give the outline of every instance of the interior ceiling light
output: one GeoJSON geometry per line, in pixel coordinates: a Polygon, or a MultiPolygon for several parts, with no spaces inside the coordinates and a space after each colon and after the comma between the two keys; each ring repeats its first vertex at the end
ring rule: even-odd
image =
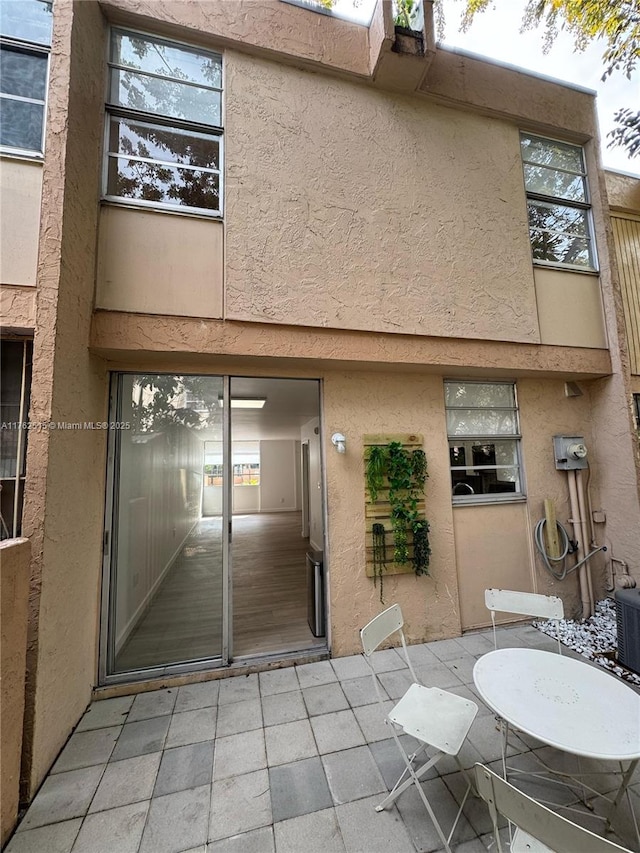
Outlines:
{"type": "MultiPolygon", "coordinates": [[[[262,409],[266,402],[266,398],[243,398],[231,397],[231,408],[258,409],[262,409]]],[[[222,397],[218,397],[218,405],[223,408],[224,402],[222,397]]]]}

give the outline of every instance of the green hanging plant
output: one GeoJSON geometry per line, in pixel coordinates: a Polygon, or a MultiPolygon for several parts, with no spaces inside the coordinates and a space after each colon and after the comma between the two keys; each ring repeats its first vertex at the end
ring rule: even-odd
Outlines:
{"type": "Polygon", "coordinates": [[[414,521],[412,526],[413,538],[413,557],[412,562],[416,575],[429,575],[429,568],[431,551],[428,534],[429,532],[429,524],[425,519],[414,521]]]}
{"type": "Polygon", "coordinates": [[[375,523],[372,526],[373,550],[374,582],[374,586],[376,586],[378,577],[380,582],[380,601],[384,606],[383,593],[383,581],[385,565],[387,560],[386,555],[386,532],[383,524],[375,523]]]}
{"type": "Polygon", "coordinates": [[[369,448],[367,456],[366,475],[367,486],[370,496],[371,502],[375,503],[378,497],[379,492],[383,486],[386,469],[387,459],[386,448],[377,445],[369,448]]]}
{"type": "MultiPolygon", "coordinates": [[[[426,455],[422,449],[407,450],[401,442],[393,441],[386,445],[374,445],[368,449],[366,457],[366,481],[371,502],[375,504],[381,490],[387,485],[393,537],[393,561],[398,565],[405,565],[411,562],[417,575],[428,574],[431,550],[428,536],[429,524],[417,509],[424,494],[425,483],[428,476],[426,455]],[[409,531],[413,539],[413,556],[410,552],[409,531]]],[[[376,524],[372,525],[374,584],[380,578],[382,603],[382,575],[386,561],[386,546],[384,525],[376,524]]]]}

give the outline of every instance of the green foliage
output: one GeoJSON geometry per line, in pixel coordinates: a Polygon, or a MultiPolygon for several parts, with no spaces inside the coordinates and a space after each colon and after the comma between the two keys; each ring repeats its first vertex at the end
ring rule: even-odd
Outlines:
{"type": "Polygon", "coordinates": [[[383,582],[385,565],[387,561],[386,552],[386,532],[383,524],[377,523],[372,524],[373,552],[374,580],[374,586],[379,578],[380,588],[380,603],[384,605],[383,594],[383,582]]]}
{"type": "Polygon", "coordinates": [[[632,157],[640,155],[640,112],[634,112],[627,108],[618,110],[613,116],[617,126],[608,134],[612,141],[610,144],[615,144],[627,149],[628,155],[632,157]]]}
{"type": "MultiPolygon", "coordinates": [[[[391,442],[385,446],[373,446],[367,451],[366,479],[371,502],[376,501],[386,479],[388,486],[394,544],[393,560],[396,564],[403,565],[409,563],[408,531],[412,531],[414,539],[414,555],[412,561],[416,574],[428,574],[430,550],[428,536],[429,524],[418,512],[418,503],[424,492],[425,483],[428,475],[426,456],[422,450],[407,451],[400,442],[391,442]]],[[[374,537],[374,582],[378,575],[382,580],[382,572],[386,556],[386,543],[380,538],[385,533],[382,525],[375,524],[372,530],[374,537]]]]}
{"type": "Polygon", "coordinates": [[[386,452],[384,448],[380,446],[374,446],[369,449],[367,456],[366,477],[367,485],[372,503],[376,501],[378,497],[378,493],[383,485],[386,468],[386,452]]]}
{"type": "Polygon", "coordinates": [[[410,29],[414,29],[414,25],[416,17],[419,11],[419,7],[421,0],[397,0],[393,3],[394,21],[394,25],[410,29]]]}

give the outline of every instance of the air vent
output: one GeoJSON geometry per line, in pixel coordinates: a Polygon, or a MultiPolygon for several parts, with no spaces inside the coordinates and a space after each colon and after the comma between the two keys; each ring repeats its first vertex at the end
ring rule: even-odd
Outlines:
{"type": "Polygon", "coordinates": [[[635,672],[640,674],[640,589],[631,589],[629,590],[619,590],[615,592],[617,624],[618,658],[620,663],[635,672]]]}

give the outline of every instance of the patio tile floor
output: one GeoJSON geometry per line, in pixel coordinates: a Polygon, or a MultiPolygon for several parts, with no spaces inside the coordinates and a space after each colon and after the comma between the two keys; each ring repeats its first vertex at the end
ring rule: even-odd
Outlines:
{"type": "MultiPolygon", "coordinates": [[[[377,814],[374,809],[405,766],[384,723],[363,658],[355,656],[290,668],[94,702],[82,718],[9,843],[5,853],[341,853],[432,853],[442,847],[415,788],[408,789],[390,809],[377,814]]],[[[480,760],[500,772],[500,735],[493,713],[480,702],[473,687],[472,670],[475,660],[493,647],[493,632],[482,632],[409,648],[419,677],[428,685],[443,687],[478,702],[479,712],[460,757],[466,767],[480,760]]],[[[467,785],[454,760],[444,759],[422,781],[446,828],[453,817],[467,785]]],[[[452,846],[456,853],[483,853],[494,842],[487,808],[481,801],[469,797],[452,846]]],[[[555,649],[555,642],[527,625],[498,630],[498,647],[521,646],[555,649]]],[[[513,738],[512,755],[523,768],[529,767],[537,755],[561,766],[568,757],[529,738],[513,738]]],[[[407,683],[397,651],[385,650],[377,660],[389,696],[399,696],[407,683]]],[[[619,844],[634,845],[628,808],[622,806],[616,824],[619,844]]],[[[600,832],[591,813],[581,817],[572,818],[600,832]]],[[[640,772],[631,786],[635,804],[640,803],[640,772]]],[[[547,797],[550,786],[536,781],[535,795],[547,797]]],[[[612,786],[611,776],[603,775],[599,785],[606,790],[612,786]]]]}

